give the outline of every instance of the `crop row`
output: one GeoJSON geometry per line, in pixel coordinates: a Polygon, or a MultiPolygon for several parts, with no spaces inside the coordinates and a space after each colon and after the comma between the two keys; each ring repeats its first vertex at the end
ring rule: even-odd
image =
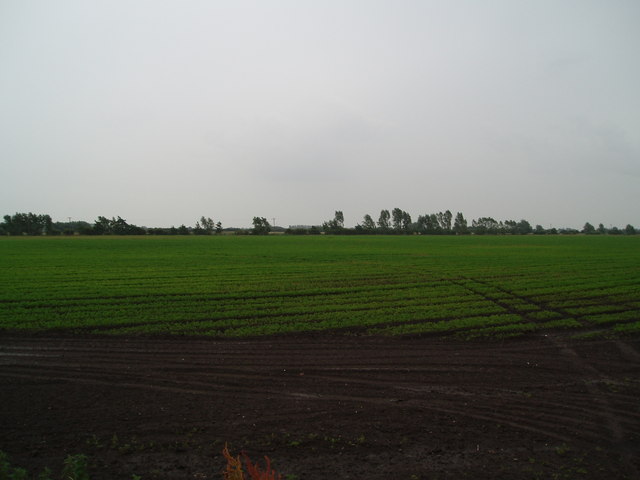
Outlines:
{"type": "Polygon", "coordinates": [[[470,313],[500,311],[501,307],[487,300],[469,298],[466,302],[458,298],[445,303],[425,303],[419,300],[390,303],[372,301],[346,304],[326,303],[321,305],[280,308],[265,305],[264,309],[244,308],[222,310],[190,309],[188,305],[170,304],[149,308],[132,305],[126,306],[121,305],[98,309],[80,309],[60,312],[55,310],[45,309],[35,312],[31,309],[21,312],[8,312],[8,318],[12,323],[8,324],[3,317],[0,324],[17,328],[29,328],[35,325],[48,325],[52,328],[68,328],[91,327],[113,324],[176,324],[190,329],[197,325],[201,328],[214,325],[221,328],[249,324],[290,322],[303,320],[308,322],[323,316],[328,317],[335,321],[340,320],[347,321],[359,312],[372,318],[381,317],[388,321],[396,321],[400,319],[430,318],[442,318],[470,313]]]}

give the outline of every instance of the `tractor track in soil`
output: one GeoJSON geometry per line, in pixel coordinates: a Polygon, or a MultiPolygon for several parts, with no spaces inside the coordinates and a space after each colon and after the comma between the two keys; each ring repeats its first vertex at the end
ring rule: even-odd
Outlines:
{"type": "Polygon", "coordinates": [[[85,453],[91,458],[91,479],[131,478],[135,474],[147,479],[222,478],[223,459],[220,453],[226,441],[235,452],[245,450],[256,460],[268,454],[277,470],[301,480],[349,479],[520,478],[640,478],[640,343],[639,339],[575,341],[559,336],[538,336],[500,342],[463,342],[424,337],[401,338],[307,335],[238,340],[221,340],[179,337],[122,337],[41,335],[15,335],[0,334],[0,411],[1,449],[8,453],[13,463],[37,473],[45,466],[58,469],[67,453],[85,453]]]}

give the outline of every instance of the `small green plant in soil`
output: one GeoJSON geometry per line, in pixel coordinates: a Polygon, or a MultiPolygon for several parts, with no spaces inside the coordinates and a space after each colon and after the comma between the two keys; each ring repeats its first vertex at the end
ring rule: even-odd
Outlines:
{"type": "MultiPolygon", "coordinates": [[[[65,480],[89,480],[88,469],[88,456],[79,454],[77,455],[69,455],[64,461],[64,466],[61,479],[65,480]]],[[[0,480],[28,480],[33,477],[30,476],[27,470],[21,467],[12,467],[9,461],[8,455],[4,452],[0,450],[0,480]]],[[[39,480],[52,480],[52,472],[49,468],[45,468],[36,478],[39,480]]]]}

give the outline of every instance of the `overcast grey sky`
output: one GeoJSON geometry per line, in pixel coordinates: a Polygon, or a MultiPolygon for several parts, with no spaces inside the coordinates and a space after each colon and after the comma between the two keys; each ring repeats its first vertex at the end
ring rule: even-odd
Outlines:
{"type": "Polygon", "coordinates": [[[149,226],[193,225],[202,214],[229,226],[249,226],[254,215],[275,218],[278,225],[322,223],[342,209],[347,225],[356,225],[367,212],[376,220],[381,209],[399,207],[414,216],[443,210],[462,211],[466,218],[527,219],[533,224],[580,227],[586,222],[640,226],[640,2],[636,0],[425,1],[409,0],[103,0],[0,0],[0,215],[22,212],[48,213],[57,221],[120,215],[131,223],[149,226]]]}

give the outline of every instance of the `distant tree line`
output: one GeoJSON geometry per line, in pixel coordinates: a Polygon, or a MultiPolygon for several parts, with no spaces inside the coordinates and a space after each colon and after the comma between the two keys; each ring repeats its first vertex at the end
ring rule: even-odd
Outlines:
{"type": "Polygon", "coordinates": [[[194,228],[185,226],[165,228],[148,228],[131,224],[119,216],[110,218],[99,216],[92,224],[84,221],[52,222],[50,215],[38,215],[31,213],[17,213],[13,216],[5,215],[4,220],[0,225],[0,235],[191,235],[205,235],[220,234],[223,230],[221,222],[214,223],[213,219],[203,216],[197,221],[194,228]]]}
{"type": "Polygon", "coordinates": [[[639,233],[632,225],[628,224],[624,229],[620,229],[615,226],[607,229],[601,222],[597,228],[588,222],[586,222],[581,232],[585,234],[593,235],[596,234],[606,234],[615,235],[626,234],[631,235],[639,233]]]}
{"type": "Polygon", "coordinates": [[[491,217],[482,217],[472,220],[470,226],[462,212],[457,212],[455,216],[449,211],[419,215],[414,222],[409,213],[399,208],[390,210],[382,209],[376,222],[369,214],[364,215],[363,220],[353,228],[344,227],[344,215],[342,211],[336,211],[333,219],[324,222],[321,228],[313,227],[306,229],[289,229],[284,233],[293,234],[330,234],[347,235],[370,234],[412,234],[435,235],[503,235],[552,234],[627,234],[631,235],[639,233],[632,225],[628,225],[622,230],[615,227],[607,229],[601,223],[597,229],[587,222],[581,231],[569,228],[552,228],[546,229],[539,225],[532,226],[527,220],[522,219],[518,221],[512,220],[498,221],[491,217]]]}
{"type": "Polygon", "coordinates": [[[510,220],[499,222],[490,217],[484,217],[473,220],[471,226],[460,211],[454,216],[450,210],[420,215],[414,221],[409,213],[399,208],[395,208],[390,211],[386,209],[381,210],[377,222],[368,214],[364,215],[363,221],[351,229],[344,227],[344,216],[342,211],[336,211],[333,219],[323,223],[322,229],[325,233],[334,234],[411,234],[444,235],[489,234],[526,234],[534,232],[531,226],[526,220],[514,221],[510,220]]]}
{"type": "MultiPolygon", "coordinates": [[[[497,221],[491,217],[481,217],[471,221],[470,225],[461,212],[454,215],[449,211],[419,215],[414,222],[409,213],[399,208],[395,208],[390,211],[382,209],[376,222],[369,214],[364,215],[362,222],[352,228],[344,227],[344,215],[342,211],[335,211],[333,218],[320,225],[285,229],[271,225],[264,217],[253,217],[251,229],[224,229],[237,234],[265,235],[279,232],[292,235],[311,235],[318,234],[355,235],[378,234],[393,235],[404,234],[439,235],[480,235],[579,234],[596,235],[601,234],[618,235],[622,234],[631,235],[640,233],[636,228],[629,224],[623,229],[613,226],[606,229],[601,222],[596,228],[588,221],[581,230],[566,228],[543,228],[540,224],[533,227],[526,219],[497,221]]],[[[131,224],[119,216],[110,218],[99,216],[92,224],[84,221],[54,222],[48,214],[18,213],[11,216],[6,214],[0,226],[0,235],[213,235],[223,233],[221,221],[215,222],[209,217],[202,216],[193,227],[183,225],[166,228],[148,228],[131,224]]]]}

